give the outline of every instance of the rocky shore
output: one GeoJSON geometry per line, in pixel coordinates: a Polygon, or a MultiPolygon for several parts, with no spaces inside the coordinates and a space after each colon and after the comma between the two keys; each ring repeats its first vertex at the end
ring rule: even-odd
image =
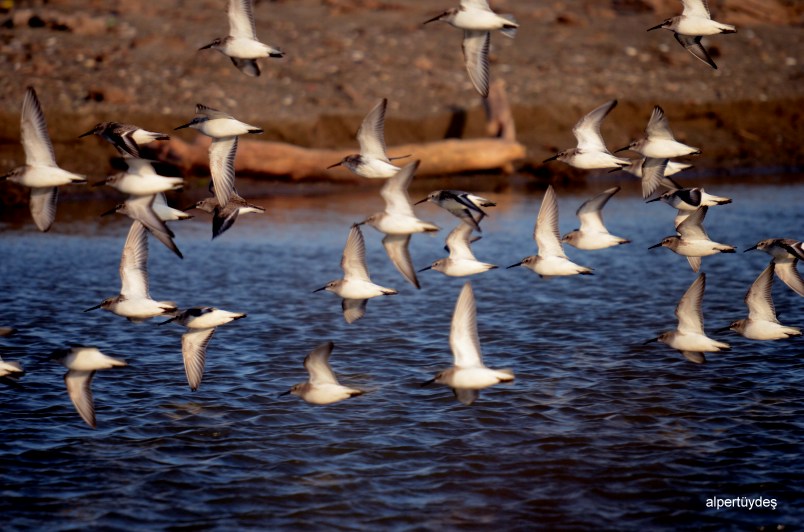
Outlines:
{"type": "MultiPolygon", "coordinates": [[[[285,58],[261,61],[262,77],[246,78],[221,53],[197,49],[228,30],[224,0],[164,0],[160,2],[108,2],[104,0],[16,1],[0,20],[0,170],[7,171],[25,160],[19,142],[19,108],[26,85],[34,85],[42,101],[60,165],[98,180],[109,171],[114,151],[97,138],[76,139],[100,120],[135,123],[150,130],[169,132],[192,117],[197,101],[226,111],[266,130],[261,139],[318,148],[341,148],[356,145],[353,136],[364,114],[382,97],[390,99],[385,133],[389,146],[452,137],[486,136],[482,99],[473,91],[462,63],[460,31],[442,23],[422,26],[422,22],[457,3],[410,0],[258,0],[255,11],[258,38],[285,51],[285,58]]],[[[621,147],[643,130],[654,104],[662,105],[678,138],[704,150],[694,161],[699,173],[724,174],[747,168],[801,173],[804,99],[804,4],[796,0],[709,0],[714,19],[738,26],[738,33],[707,38],[704,42],[719,67],[713,71],[679,46],[670,32],[645,30],[680,12],[680,0],[499,0],[490,2],[494,11],[514,14],[522,27],[514,40],[492,35],[491,79],[504,79],[519,138],[529,151],[518,172],[545,181],[557,176],[583,178],[563,165],[540,163],[554,151],[574,145],[571,128],[579,117],[609,98],[620,102],[603,124],[603,135],[610,149],[621,147]]],[[[191,142],[197,133],[185,129],[174,134],[191,142]]]]}

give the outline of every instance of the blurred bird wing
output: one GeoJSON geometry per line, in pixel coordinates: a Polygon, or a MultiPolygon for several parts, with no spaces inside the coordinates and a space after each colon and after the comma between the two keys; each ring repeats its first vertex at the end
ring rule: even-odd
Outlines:
{"type": "MultiPolygon", "coordinates": [[[[215,119],[231,119],[235,120],[233,116],[225,112],[207,106],[199,103],[200,104],[196,104],[196,118],[206,118],[210,120],[215,119]]],[[[237,0],[231,0],[235,2],[239,0],[237,0]]]]}
{"type": "Polygon", "coordinates": [[[799,295],[804,297],[804,282],[797,270],[796,265],[799,260],[795,259],[791,261],[776,262],[775,267],[776,274],[785,284],[799,295]]]}
{"type": "Polygon", "coordinates": [[[213,238],[216,238],[233,226],[237,219],[240,211],[238,207],[232,204],[231,200],[225,207],[221,208],[220,205],[216,206],[213,211],[213,238]]]}
{"type": "Polygon", "coordinates": [[[335,344],[331,341],[320,345],[311,351],[304,359],[304,366],[310,376],[309,382],[314,386],[324,384],[338,384],[337,380],[330,366],[328,361],[335,344]]]}
{"type": "Polygon", "coordinates": [[[96,421],[94,403],[91,387],[91,383],[96,371],[74,370],[69,370],[64,376],[64,380],[68,394],[77,412],[86,423],[94,429],[96,426],[96,421]]]}
{"type": "Polygon", "coordinates": [[[479,397],[481,391],[474,389],[463,389],[453,388],[452,391],[458,401],[467,406],[473,404],[479,397]]]}
{"type": "Polygon", "coordinates": [[[707,4],[707,0],[682,0],[683,8],[682,15],[695,17],[710,18],[710,12],[707,4]]]}
{"type": "Polygon", "coordinates": [[[652,138],[663,139],[674,139],[672,132],[669,127],[669,120],[665,117],[663,109],[659,106],[655,106],[653,110],[646,129],[647,135],[652,138]]]}
{"type": "Polygon", "coordinates": [[[228,203],[234,190],[235,174],[235,167],[234,165],[238,141],[236,136],[230,137],[214,138],[211,143],[209,149],[210,172],[214,186],[214,192],[219,203],[219,205],[224,206],[228,203]]]}
{"type": "Polygon", "coordinates": [[[678,326],[678,331],[684,333],[691,333],[704,334],[703,325],[702,306],[702,302],[705,286],[705,273],[701,273],[691,285],[682,297],[676,308],[675,314],[679,321],[678,326]]]}
{"type": "Polygon", "coordinates": [[[149,298],[149,287],[147,267],[148,254],[147,235],[143,224],[135,220],[132,224],[123,248],[119,270],[121,281],[121,294],[126,298],[149,298]]]}
{"type": "Polygon", "coordinates": [[[40,231],[45,232],[49,230],[55,220],[58,191],[58,187],[32,187],[30,191],[29,208],[33,219],[37,227],[40,231]]]}
{"type": "Polygon", "coordinates": [[[647,200],[662,184],[669,159],[653,158],[645,158],[642,163],[642,174],[641,181],[643,198],[647,200]]]}
{"type": "Polygon", "coordinates": [[[365,254],[365,244],[363,236],[359,226],[353,225],[350,231],[342,254],[341,267],[344,273],[344,279],[359,279],[365,281],[370,281],[369,273],[367,269],[365,254]]]}
{"type": "Polygon", "coordinates": [[[342,299],[342,308],[345,321],[350,324],[364,317],[368,300],[366,299],[342,299]]]}
{"type": "Polygon", "coordinates": [[[357,137],[360,147],[360,154],[365,157],[380,159],[386,162],[390,162],[387,156],[384,135],[384,127],[385,113],[387,106],[387,99],[383,98],[365,117],[357,133],[357,137]]]}
{"type": "Polygon", "coordinates": [[[674,35],[677,41],[694,56],[711,67],[717,69],[716,64],[701,43],[702,37],[700,36],[691,36],[675,33],[674,35]]]}
{"type": "Polygon", "coordinates": [[[153,208],[156,200],[156,195],[146,195],[144,196],[130,196],[125,202],[126,210],[129,217],[140,222],[149,230],[153,232],[161,232],[171,237],[175,235],[167,226],[163,220],[158,216],[153,208]]]}
{"type": "Polygon", "coordinates": [[[693,240],[710,240],[703,226],[703,222],[708,208],[705,205],[697,209],[676,227],[677,232],[681,235],[682,239],[693,240]]]}
{"type": "Polygon", "coordinates": [[[404,166],[393,176],[387,179],[380,192],[381,196],[384,200],[386,204],[385,212],[389,214],[395,214],[413,217],[414,215],[413,210],[408,192],[408,188],[420,161],[416,160],[404,166]]]}
{"type": "Polygon", "coordinates": [[[418,289],[420,287],[409,251],[409,244],[411,235],[387,235],[383,238],[382,242],[387,254],[394,265],[401,274],[413,285],[418,289]]]}
{"type": "Polygon", "coordinates": [[[257,61],[253,59],[247,59],[234,57],[230,57],[230,59],[235,66],[241,71],[245,74],[251,77],[259,77],[261,73],[259,65],[257,61]]]}
{"type": "Polygon", "coordinates": [[[462,289],[456,303],[451,324],[449,343],[454,356],[454,365],[458,367],[483,367],[483,362],[477,330],[476,300],[470,282],[466,282],[462,289]]]}
{"type": "Polygon", "coordinates": [[[476,260],[470,247],[470,238],[473,228],[465,222],[462,222],[450,232],[446,239],[446,245],[449,251],[449,257],[452,259],[461,259],[476,260]]]}
{"type": "Polygon", "coordinates": [[[768,266],[764,269],[750,287],[745,297],[745,302],[749,310],[748,318],[754,320],[760,320],[773,322],[777,322],[776,314],[772,298],[772,290],[773,278],[775,266],[771,261],[768,266]]]}
{"type": "Polygon", "coordinates": [[[611,100],[598,107],[580,119],[573,128],[573,133],[577,141],[577,146],[579,149],[593,151],[608,151],[604,143],[600,130],[601,122],[607,115],[617,104],[617,100],[611,100]]]}
{"type": "Polygon", "coordinates": [[[191,390],[195,391],[199,387],[203,377],[207,347],[215,331],[214,327],[205,329],[190,329],[182,335],[182,352],[186,375],[191,390]]]}
{"type": "Polygon", "coordinates": [[[588,231],[604,233],[609,233],[604,225],[602,217],[602,210],[611,197],[619,191],[620,187],[617,186],[609,189],[584,202],[579,208],[576,213],[581,223],[581,231],[584,232],[588,231]]]}
{"type": "Polygon", "coordinates": [[[534,229],[534,236],[538,249],[539,256],[554,256],[565,257],[564,251],[561,245],[558,227],[558,205],[556,196],[553,187],[549,186],[542,201],[534,229]]]}
{"type": "Polygon", "coordinates": [[[41,106],[35,91],[32,87],[28,87],[24,96],[21,114],[21,140],[26,156],[26,164],[31,165],[56,167],[55,153],[47,130],[47,126],[41,106]]]}
{"type": "Polygon", "coordinates": [[[234,37],[252,39],[256,40],[256,34],[254,17],[253,12],[252,0],[229,0],[227,11],[230,29],[230,35],[234,37]]]}
{"type": "Polygon", "coordinates": [[[483,31],[475,31],[465,30],[462,45],[466,68],[471,81],[475,88],[484,98],[488,97],[489,91],[489,61],[488,57],[490,44],[490,33],[483,31]]]}

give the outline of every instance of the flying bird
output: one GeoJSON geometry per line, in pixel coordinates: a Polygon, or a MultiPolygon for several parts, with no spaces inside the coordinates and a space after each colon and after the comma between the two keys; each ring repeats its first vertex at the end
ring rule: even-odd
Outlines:
{"type": "Polygon", "coordinates": [[[189,127],[213,139],[209,147],[209,162],[214,191],[220,205],[226,205],[234,192],[235,170],[234,164],[238,142],[237,137],[241,135],[262,133],[263,129],[243,122],[224,112],[206,106],[202,104],[196,104],[196,116],[189,122],[175,128],[176,130],[189,127]]]}
{"type": "Polygon", "coordinates": [[[329,363],[329,359],[334,347],[333,342],[329,341],[317,347],[304,358],[304,366],[309,374],[309,380],[305,382],[296,384],[279,396],[291,394],[301,397],[305,401],[312,404],[324,405],[342,401],[363,394],[362,390],[347,387],[339,384],[335,375],[329,363]]]}
{"type": "Polygon", "coordinates": [[[135,158],[126,158],[125,162],[129,168],[124,172],[119,172],[101,181],[94,183],[94,186],[106,185],[116,189],[122,193],[134,196],[147,196],[183,188],[183,177],[168,177],[157,173],[152,161],[135,158]]]}
{"type": "Polygon", "coordinates": [[[407,156],[388,158],[384,135],[384,123],[387,104],[387,99],[383,98],[365,117],[356,135],[360,148],[360,153],[347,155],[344,159],[328,167],[327,169],[344,166],[357,175],[367,178],[390,178],[401,169],[390,162],[394,160],[409,157],[407,156]]]}
{"type": "Polygon", "coordinates": [[[509,369],[496,370],[484,366],[477,329],[477,314],[475,296],[470,282],[465,282],[457,300],[453,315],[449,338],[449,342],[454,358],[454,366],[440,372],[432,379],[422,384],[422,387],[433,383],[444,384],[452,388],[455,395],[462,404],[470,405],[479,397],[479,390],[504,382],[514,381],[514,372],[509,369]]]}
{"type": "Polygon", "coordinates": [[[216,196],[209,197],[202,200],[193,205],[190,209],[194,208],[213,214],[212,227],[212,238],[214,239],[220,236],[226,231],[232,227],[240,215],[252,213],[265,213],[265,208],[252,204],[248,202],[233,190],[227,203],[221,207],[216,196]]]}
{"type": "Polygon", "coordinates": [[[733,33],[737,31],[735,26],[722,23],[712,20],[706,0],[682,0],[683,10],[681,15],[669,18],[660,24],[650,28],[646,31],[665,29],[673,32],[677,41],[694,56],[714,69],[718,67],[701,43],[702,37],[726,33],[733,33]]]}
{"type": "Polygon", "coordinates": [[[135,220],[132,224],[123,248],[119,269],[119,273],[121,280],[121,289],[118,295],[107,298],[99,304],[85,310],[85,312],[101,308],[134,322],[141,322],[157,316],[175,313],[177,309],[175,303],[167,301],[156,301],[151,298],[149,292],[149,283],[147,267],[148,253],[147,234],[143,224],[135,220]]]}
{"type": "Polygon", "coordinates": [[[181,219],[177,213],[181,213],[186,218],[190,216],[185,213],[171,208],[166,204],[163,193],[140,196],[131,196],[123,202],[101,215],[104,216],[116,213],[125,215],[135,221],[140,223],[156,238],[180,258],[184,257],[173,240],[175,236],[172,230],[168,228],[163,217],[173,220],[181,219]],[[157,198],[161,198],[160,203],[157,203],[157,198]]]}
{"type": "Polygon", "coordinates": [[[91,384],[96,371],[125,366],[127,365],[126,361],[105,355],[95,347],[73,347],[71,348],[58,350],[51,354],[50,358],[64,365],[68,370],[64,376],[64,380],[68,394],[76,410],[83,420],[92,428],[96,428],[96,417],[91,384]]]}
{"type": "Polygon", "coordinates": [[[432,269],[453,277],[461,277],[481,273],[498,267],[495,265],[478,261],[471,250],[470,245],[473,228],[466,223],[462,222],[447,235],[446,244],[449,254],[448,258],[439,259],[418,272],[432,269]]]}
{"type": "Polygon", "coordinates": [[[777,238],[770,238],[759,242],[744,251],[759,250],[771,255],[772,261],[775,265],[774,269],[776,274],[785,284],[799,295],[804,297],[804,283],[797,269],[798,260],[804,260],[804,243],[793,239],[777,238]]]}
{"type": "Polygon", "coordinates": [[[771,340],[784,339],[802,334],[800,329],[782,325],[777,318],[772,298],[772,289],[775,263],[771,262],[762,272],[752,284],[747,293],[744,300],[748,308],[748,318],[737,320],[719,331],[733,330],[748,339],[761,340],[771,340]]]}
{"type": "Polygon", "coordinates": [[[252,0],[229,0],[227,7],[227,13],[229,24],[229,36],[216,38],[211,42],[198,50],[213,49],[218,51],[230,58],[232,62],[240,71],[249,76],[257,78],[260,74],[260,67],[256,60],[264,57],[279,58],[285,56],[282,51],[257,40],[252,0]]]}
{"type": "Polygon", "coordinates": [[[139,146],[158,140],[169,140],[169,136],[163,133],[147,131],[135,125],[115,122],[102,122],[95,125],[94,128],[80,135],[79,138],[94,134],[112,144],[123,157],[140,158],[139,146]]]}
{"type": "Polygon", "coordinates": [[[661,201],[677,209],[678,213],[675,219],[675,225],[677,226],[691,214],[699,208],[703,206],[707,207],[728,204],[732,202],[731,198],[717,196],[707,193],[703,187],[695,187],[691,188],[676,188],[670,189],[655,198],[647,201],[649,202],[661,201]]]}
{"type": "Polygon", "coordinates": [[[708,207],[704,206],[699,208],[676,227],[677,235],[665,237],[660,243],[653,245],[649,249],[661,247],[666,247],[678,254],[686,257],[693,271],[697,273],[701,265],[701,258],[719,253],[735,253],[734,246],[719,243],[711,240],[703,227],[703,223],[708,207]]]}
{"type": "Polygon", "coordinates": [[[621,187],[613,187],[584,202],[575,213],[581,221],[581,227],[572,231],[564,236],[561,241],[582,250],[596,250],[629,243],[629,240],[610,234],[603,222],[602,215],[602,210],[611,197],[619,191],[621,187]]]}
{"type": "Polygon", "coordinates": [[[196,391],[202,382],[205,365],[207,347],[217,327],[245,317],[246,313],[237,313],[223,310],[212,307],[192,307],[163,322],[163,324],[175,321],[188,329],[182,336],[182,354],[188,383],[192,391],[196,391]]]}
{"type": "Polygon", "coordinates": [[[419,164],[418,159],[403,167],[399,172],[385,182],[380,193],[385,202],[386,206],[384,211],[371,215],[358,225],[368,224],[386,235],[383,240],[383,245],[393,264],[406,279],[417,288],[420,288],[409,252],[410,235],[415,233],[438,231],[440,228],[434,224],[420,220],[414,213],[408,193],[408,187],[419,164]]]}
{"type": "Polygon", "coordinates": [[[466,68],[470,79],[477,92],[484,98],[488,98],[489,90],[489,62],[490,32],[499,29],[504,36],[514,38],[519,25],[512,15],[499,15],[490,10],[487,0],[461,0],[459,7],[449,9],[423,23],[424,24],[437,21],[445,22],[456,28],[464,30],[462,46],[466,68]]]}
{"type": "Polygon", "coordinates": [[[25,186],[30,188],[29,208],[35,224],[40,231],[45,232],[50,229],[55,220],[56,206],[58,191],[57,187],[69,184],[81,184],[86,183],[85,177],[62,169],[56,163],[54,149],[48,132],[44,114],[35,91],[32,87],[28,87],[24,96],[21,114],[21,141],[26,157],[26,164],[11,171],[0,178],[25,186]]]}
{"type": "Polygon", "coordinates": [[[520,266],[530,269],[543,278],[549,278],[557,276],[581,275],[593,275],[593,269],[578,265],[568,259],[564,252],[558,228],[558,206],[557,197],[551,184],[547,189],[539,211],[534,229],[534,236],[538,249],[537,255],[527,257],[517,263],[507,267],[509,269],[520,266]]]}
{"type": "Polygon", "coordinates": [[[701,273],[690,286],[680,300],[674,313],[678,319],[678,325],[676,330],[662,333],[656,338],[649,340],[644,343],[662,342],[674,349],[679,350],[686,359],[692,362],[700,364],[705,362],[705,352],[717,352],[730,349],[729,344],[714,340],[706,336],[703,325],[702,302],[706,278],[705,273],[701,273]]]}
{"type": "Polygon", "coordinates": [[[350,324],[363,317],[365,313],[368,299],[384,295],[394,295],[398,293],[395,289],[383,287],[372,282],[366,265],[364,238],[359,226],[354,224],[350,230],[342,255],[341,266],[345,276],[341,279],[331,281],[313,292],[317,292],[325,290],[334,293],[342,298],[342,308],[345,321],[350,324]]]}
{"type": "Polygon", "coordinates": [[[545,163],[554,160],[559,160],[571,166],[581,169],[594,169],[621,168],[630,164],[629,160],[614,156],[606,147],[600,131],[601,122],[617,104],[617,100],[612,100],[599,106],[580,119],[574,126],[572,131],[577,141],[577,147],[564,150],[544,161],[545,163]]]}
{"type": "Polygon", "coordinates": [[[653,110],[647,126],[643,135],[626,146],[615,151],[615,153],[627,150],[631,150],[639,153],[644,157],[660,159],[667,159],[689,155],[696,155],[701,153],[700,149],[686,145],[676,140],[669,126],[669,121],[665,115],[663,109],[657,105],[653,110]]]}
{"type": "Polygon", "coordinates": [[[492,201],[468,192],[455,190],[438,190],[432,192],[425,198],[415,203],[417,205],[426,202],[430,202],[444,209],[472,227],[475,231],[482,232],[479,224],[482,219],[487,216],[486,212],[481,209],[484,207],[492,207],[497,205],[492,201]]]}

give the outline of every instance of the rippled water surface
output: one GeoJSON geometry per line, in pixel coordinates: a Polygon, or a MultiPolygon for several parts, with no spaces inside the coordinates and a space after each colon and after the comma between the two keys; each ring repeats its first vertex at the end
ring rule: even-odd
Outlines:
{"type": "MultiPolygon", "coordinates": [[[[27,371],[19,386],[0,385],[0,503],[4,529],[170,528],[239,529],[452,529],[624,529],[696,527],[722,530],[801,525],[804,515],[804,340],[758,342],[714,331],[745,315],[744,293],[769,260],[766,254],[741,250],[767,237],[804,238],[801,180],[788,186],[712,185],[713,192],[734,198],[734,204],[710,209],[705,225],[713,240],[736,245],[740,253],[703,258],[707,281],[703,313],[708,333],[732,344],[732,352],[708,355],[708,364],[697,366],[663,344],[643,342],[675,327],[674,307],[695,276],[683,258],[665,249],[646,249],[672,232],[673,209],[663,204],[645,204],[632,188],[620,192],[605,209],[610,232],[632,239],[632,244],[595,252],[566,250],[572,260],[595,268],[595,276],[543,280],[526,269],[496,269],[471,279],[478,301],[479,337],[488,366],[515,370],[516,381],[485,390],[473,406],[459,404],[446,387],[419,385],[453,362],[448,342],[451,313],[464,280],[422,271],[420,291],[407,284],[389,263],[376,230],[364,228],[369,266],[374,281],[400,290],[400,295],[371,300],[366,317],[350,326],[343,321],[337,296],[311,291],[340,276],[339,261],[350,224],[381,208],[378,194],[261,200],[268,213],[241,218],[230,232],[211,242],[207,215],[172,225],[185,258],[182,262],[153,239],[149,264],[152,296],[183,307],[207,305],[248,313],[248,317],[220,328],[210,342],[203,384],[195,394],[188,389],[182,362],[180,325],[134,324],[105,311],[81,312],[119,291],[118,263],[129,220],[94,217],[108,205],[61,206],[53,232],[40,235],[26,214],[0,222],[0,325],[16,327],[17,334],[0,340],[2,357],[23,362],[27,371]],[[94,345],[129,362],[130,367],[98,372],[93,383],[99,428],[92,430],[78,417],[63,388],[63,367],[46,359],[51,350],[73,344],[94,345]],[[327,339],[336,343],[331,362],[341,382],[370,392],[331,406],[314,406],[282,393],[307,377],[301,362],[306,353],[327,339]],[[707,508],[707,498],[774,498],[776,509],[707,508]]],[[[531,233],[542,194],[486,194],[497,201],[473,250],[479,259],[507,267],[535,251],[531,233]]],[[[444,227],[437,236],[414,235],[410,249],[418,269],[445,255],[442,240],[457,220],[429,204],[417,207],[419,215],[444,227]]],[[[804,328],[804,300],[776,281],[773,294],[781,322],[804,328]]],[[[577,226],[574,209],[601,188],[558,190],[562,233],[577,226]]]]}

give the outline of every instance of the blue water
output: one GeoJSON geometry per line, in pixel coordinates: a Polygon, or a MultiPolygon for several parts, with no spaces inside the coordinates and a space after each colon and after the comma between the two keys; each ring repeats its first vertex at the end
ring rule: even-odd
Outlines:
{"type": "MultiPolygon", "coordinates": [[[[119,291],[118,264],[129,221],[124,217],[96,219],[109,204],[61,205],[53,231],[39,234],[24,211],[0,220],[0,326],[14,326],[18,333],[0,340],[2,358],[22,361],[27,371],[18,386],[0,385],[0,504],[4,530],[43,529],[427,529],[735,529],[794,527],[804,519],[804,338],[762,343],[712,331],[746,315],[744,293],[768,262],[767,254],[741,251],[769,236],[802,239],[804,183],[788,185],[710,185],[713,193],[733,197],[734,204],[710,209],[705,224],[713,240],[738,246],[739,253],[703,258],[707,281],[703,312],[707,333],[732,344],[732,352],[707,355],[707,365],[694,365],[666,345],[643,342],[675,327],[674,307],[695,276],[684,258],[666,249],[646,249],[673,232],[674,210],[660,203],[645,204],[632,186],[615,196],[603,212],[611,233],[632,239],[632,244],[591,253],[567,248],[571,260],[595,268],[595,276],[544,280],[527,270],[502,268],[471,278],[478,301],[479,336],[487,366],[514,369],[516,381],[484,390],[475,405],[463,406],[444,386],[419,386],[453,361],[447,340],[453,306],[464,281],[429,271],[420,273],[421,291],[406,283],[386,258],[376,230],[364,228],[369,269],[375,282],[398,289],[400,295],[370,300],[366,317],[350,326],[343,321],[338,297],[313,290],[340,276],[339,259],[351,224],[382,208],[378,193],[257,200],[268,212],[241,218],[231,230],[213,242],[207,215],[173,225],[183,262],[153,239],[149,265],[152,296],[186,307],[206,304],[249,315],[218,329],[209,346],[201,389],[191,393],[183,371],[179,325],[135,324],[104,311],[81,312],[119,291]],[[131,366],[98,372],[93,382],[98,428],[93,431],[78,417],[63,388],[63,367],[46,359],[53,349],[74,344],[90,345],[127,360],[131,366]],[[307,378],[301,362],[306,353],[327,339],[336,342],[331,362],[341,382],[370,392],[336,405],[317,407],[281,393],[307,378]],[[707,498],[773,498],[776,509],[707,508],[707,498]]],[[[483,223],[483,238],[472,246],[478,259],[507,267],[536,251],[531,235],[542,192],[482,193],[499,203],[483,223]]],[[[418,269],[443,256],[443,239],[457,220],[429,204],[416,207],[420,216],[444,228],[438,235],[414,235],[410,249],[418,269]]],[[[777,281],[772,294],[782,323],[804,328],[804,300],[777,281]]],[[[610,185],[578,190],[558,187],[562,234],[578,226],[573,214],[579,203],[610,185]]]]}

